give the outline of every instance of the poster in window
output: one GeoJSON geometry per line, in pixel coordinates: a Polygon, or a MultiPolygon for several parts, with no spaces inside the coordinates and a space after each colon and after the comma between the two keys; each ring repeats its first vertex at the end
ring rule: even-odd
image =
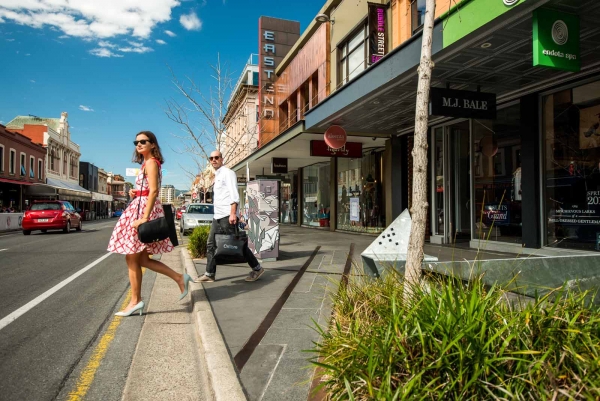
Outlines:
{"type": "Polygon", "coordinates": [[[360,207],[359,198],[357,197],[352,197],[348,200],[350,200],[350,221],[358,222],[360,219],[360,207]]]}
{"type": "Polygon", "coordinates": [[[580,109],[579,141],[580,149],[588,149],[600,147],[600,105],[580,109]]]}

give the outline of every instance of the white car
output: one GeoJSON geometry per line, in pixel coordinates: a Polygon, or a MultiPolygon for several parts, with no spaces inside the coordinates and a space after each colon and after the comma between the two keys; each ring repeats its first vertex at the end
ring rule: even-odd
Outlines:
{"type": "Polygon", "coordinates": [[[183,236],[187,234],[185,233],[192,230],[198,226],[207,225],[207,226],[211,224],[214,216],[214,208],[213,204],[201,203],[193,203],[188,206],[186,210],[182,215],[180,225],[180,230],[183,236]]]}

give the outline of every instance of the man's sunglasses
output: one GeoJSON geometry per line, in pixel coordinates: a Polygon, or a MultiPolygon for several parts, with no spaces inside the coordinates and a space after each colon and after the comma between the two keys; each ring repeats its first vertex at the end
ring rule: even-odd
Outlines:
{"type": "Polygon", "coordinates": [[[219,160],[220,158],[220,156],[210,156],[209,159],[211,161],[215,160],[219,160]]]}
{"type": "Polygon", "coordinates": [[[139,144],[146,145],[148,143],[152,143],[152,141],[150,140],[137,140],[133,141],[133,143],[136,147],[139,144]]]}

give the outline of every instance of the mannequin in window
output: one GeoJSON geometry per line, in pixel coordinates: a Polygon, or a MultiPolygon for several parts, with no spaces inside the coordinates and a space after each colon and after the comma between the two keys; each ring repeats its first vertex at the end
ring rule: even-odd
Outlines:
{"type": "Polygon", "coordinates": [[[521,170],[521,166],[519,165],[513,173],[512,183],[513,185],[513,200],[516,201],[522,201],[522,187],[521,170]]]}

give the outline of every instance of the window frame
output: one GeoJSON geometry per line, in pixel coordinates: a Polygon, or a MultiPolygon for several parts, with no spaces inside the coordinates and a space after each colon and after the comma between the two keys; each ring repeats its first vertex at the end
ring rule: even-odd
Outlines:
{"type": "Polygon", "coordinates": [[[19,168],[19,173],[21,177],[27,177],[27,165],[26,160],[27,162],[27,157],[26,153],[22,152],[20,152],[19,162],[20,170],[19,168]]]}
{"type": "Polygon", "coordinates": [[[9,157],[9,175],[15,176],[16,164],[16,159],[17,153],[16,149],[10,148],[9,157]]]}
{"type": "Polygon", "coordinates": [[[2,144],[0,144],[0,174],[3,174],[5,170],[4,168],[5,154],[4,156],[5,146],[2,144]]]}
{"type": "Polygon", "coordinates": [[[415,26],[415,22],[418,21],[418,1],[420,0],[411,0],[410,7],[410,18],[411,30],[411,34],[414,35],[422,31],[424,23],[421,24],[417,26],[415,26]]]}
{"type": "Polygon", "coordinates": [[[35,156],[30,155],[29,172],[29,178],[35,179],[35,156]]]}
{"type": "Polygon", "coordinates": [[[337,84],[338,88],[346,84],[351,81],[349,67],[348,63],[350,55],[362,45],[363,47],[363,67],[362,72],[368,68],[367,64],[369,33],[368,24],[368,20],[365,18],[347,35],[341,40],[337,47],[338,56],[337,75],[337,84]],[[350,43],[362,29],[363,31],[363,40],[352,48],[349,48],[350,43]],[[342,71],[345,70],[345,72],[342,79],[342,71]]]}
{"type": "Polygon", "coordinates": [[[43,160],[40,158],[38,158],[38,180],[40,180],[40,182],[43,178],[43,160]]]}

